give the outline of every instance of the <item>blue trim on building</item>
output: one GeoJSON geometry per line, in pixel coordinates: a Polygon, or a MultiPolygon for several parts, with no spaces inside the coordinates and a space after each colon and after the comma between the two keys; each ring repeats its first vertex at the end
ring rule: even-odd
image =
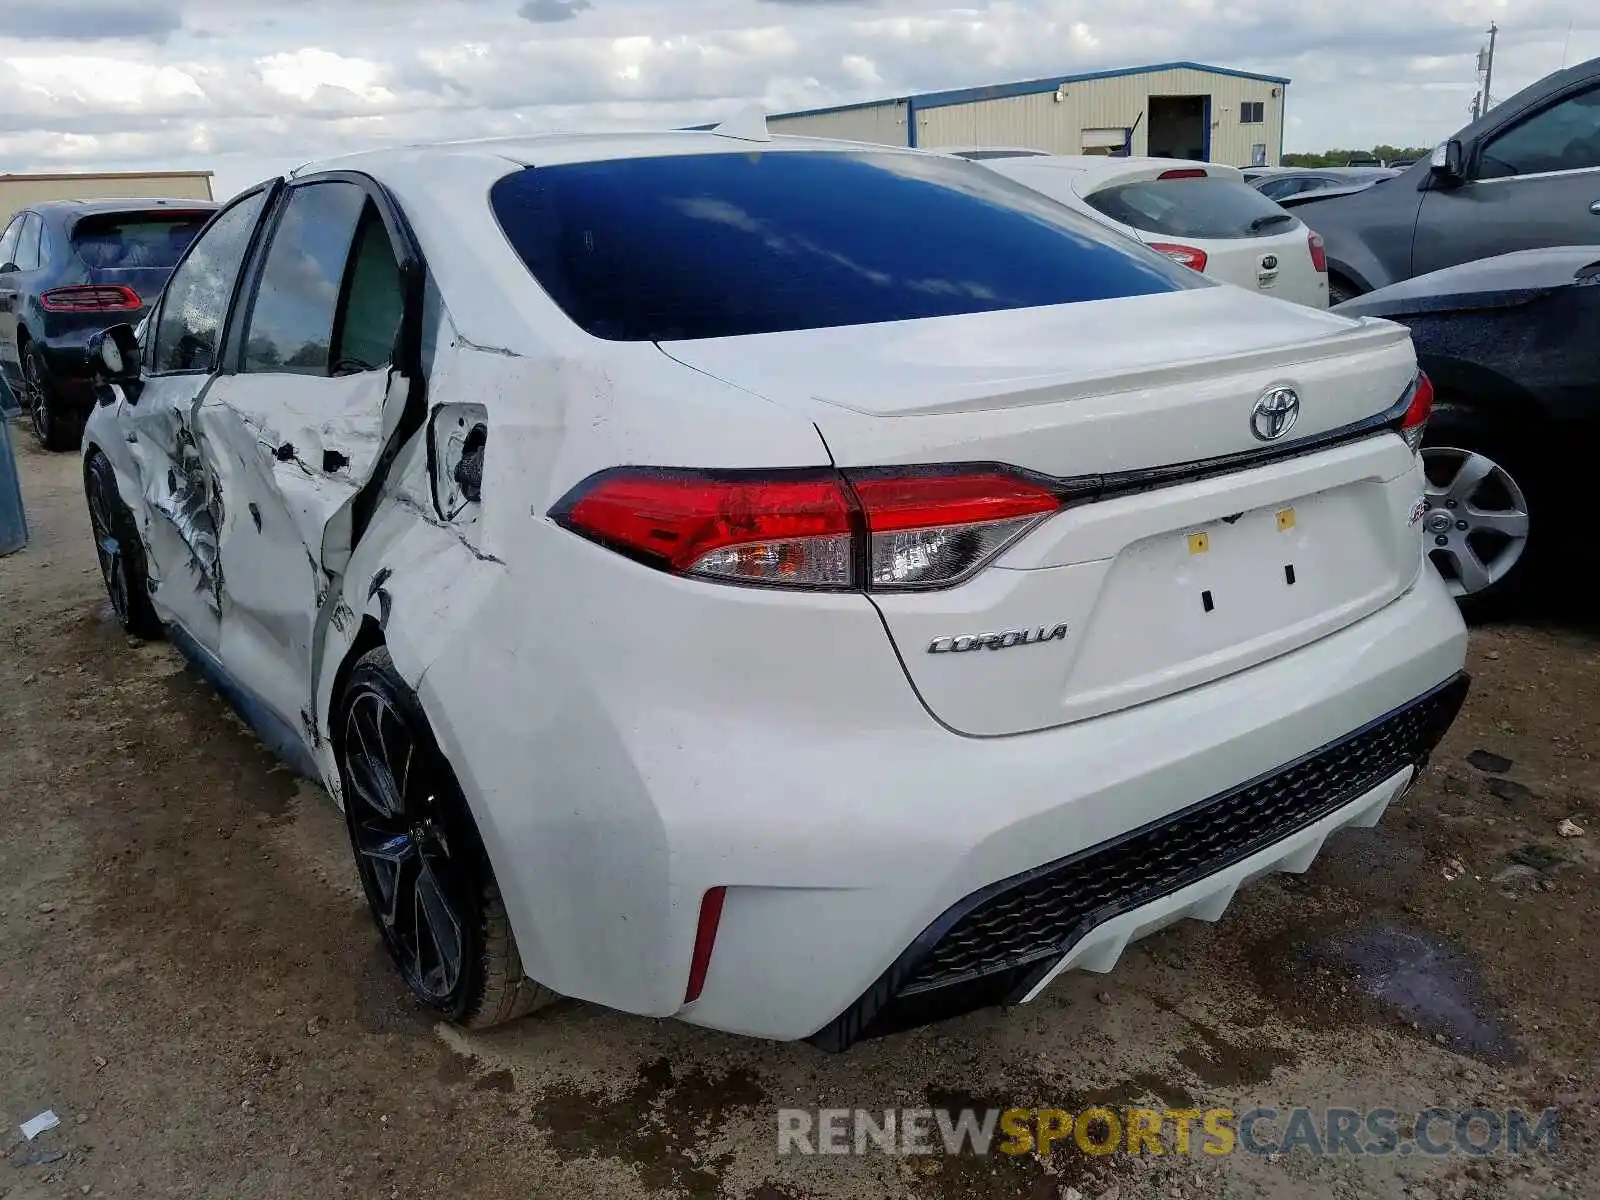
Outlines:
{"type": "Polygon", "coordinates": [[[1212,162],[1212,98],[1208,93],[1204,98],[1202,121],[1202,128],[1203,136],[1201,161],[1212,162]]]}
{"type": "Polygon", "coordinates": [[[1185,61],[1106,70],[1005,84],[920,94],[912,98],[919,108],[932,108],[1057,91],[1060,85],[1183,69],[1286,86],[1290,79],[1185,61]]]}
{"type": "Polygon", "coordinates": [[[915,97],[908,97],[905,103],[905,108],[907,132],[907,144],[909,148],[918,148],[917,113],[918,105],[915,97]]]}

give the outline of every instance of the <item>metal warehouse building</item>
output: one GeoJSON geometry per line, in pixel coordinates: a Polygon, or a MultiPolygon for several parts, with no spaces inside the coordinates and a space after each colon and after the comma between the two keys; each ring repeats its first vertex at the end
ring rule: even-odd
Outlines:
{"type": "Polygon", "coordinates": [[[1061,154],[1124,154],[1187,158],[1241,166],[1278,165],[1282,151],[1285,95],[1290,79],[1186,62],[1179,62],[924,94],[778,115],[767,120],[773,132],[929,148],[948,146],[1024,146],[1061,154]]]}

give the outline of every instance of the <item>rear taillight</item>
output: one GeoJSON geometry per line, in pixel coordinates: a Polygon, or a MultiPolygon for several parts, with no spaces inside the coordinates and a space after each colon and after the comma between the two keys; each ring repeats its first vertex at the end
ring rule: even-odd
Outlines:
{"type": "Polygon", "coordinates": [[[1324,240],[1316,233],[1308,230],[1308,245],[1314,269],[1322,273],[1327,273],[1327,261],[1324,240]]]}
{"type": "Polygon", "coordinates": [[[1413,452],[1419,449],[1434,402],[1434,388],[1426,374],[1419,371],[1410,387],[1406,408],[1399,424],[1399,432],[1413,452]]]}
{"type": "Polygon", "coordinates": [[[1159,180],[1170,180],[1200,178],[1207,178],[1207,171],[1202,168],[1186,168],[1182,169],[1170,169],[1161,173],[1158,177],[1159,180]]]}
{"type": "Polygon", "coordinates": [[[550,514],[560,525],[651,566],[677,573],[702,575],[731,581],[813,588],[846,588],[852,585],[854,530],[849,501],[839,477],[834,472],[716,473],[624,469],[606,472],[582,484],[550,514]]]}
{"type": "Polygon", "coordinates": [[[603,472],[579,485],[549,515],[562,527],[660,570],[724,582],[829,590],[907,590],[952,586],[980,569],[1063,503],[1055,490],[1007,467],[875,469],[841,474],[832,471],[706,472],[627,468],[603,472]]]}
{"type": "Polygon", "coordinates": [[[1204,272],[1208,261],[1207,253],[1201,249],[1173,243],[1149,243],[1150,248],[1197,272],[1204,272]]]}
{"type": "Polygon", "coordinates": [[[142,299],[133,289],[120,285],[74,285],[44,291],[40,297],[40,304],[46,311],[67,313],[91,312],[132,311],[142,307],[142,299]]]}
{"type": "Polygon", "coordinates": [[[868,578],[872,589],[900,589],[954,584],[982,567],[1045,516],[1059,509],[1060,501],[1052,490],[1010,472],[995,471],[978,473],[910,475],[866,475],[850,480],[865,516],[870,539],[868,578]]]}

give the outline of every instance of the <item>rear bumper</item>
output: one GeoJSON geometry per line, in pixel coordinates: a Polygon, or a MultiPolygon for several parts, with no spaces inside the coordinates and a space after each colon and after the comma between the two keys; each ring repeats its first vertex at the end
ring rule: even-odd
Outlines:
{"type": "Polygon", "coordinates": [[[1375,824],[1389,804],[1415,777],[1456,716],[1469,687],[1462,674],[1348,735],[1269,773],[1105,843],[980,890],[960,901],[925,929],[855,1004],[810,1039],[826,1049],[839,1050],[854,1042],[994,1005],[1029,1000],[1062,970],[1074,967],[1109,971],[1129,942],[1185,916],[1217,919],[1242,883],[1273,870],[1305,871],[1330,833],[1351,824],[1375,824]]]}
{"type": "MultiPolygon", "coordinates": [[[[1457,679],[1465,661],[1466,629],[1438,577],[1424,570],[1408,593],[1366,618],[1289,654],[1178,694],[1043,732],[987,739],[956,735],[933,721],[915,698],[867,605],[747,591],[629,578],[633,586],[589,591],[597,630],[630,629],[611,612],[646,604],[668,619],[681,591],[688,611],[714,616],[717,630],[665,641],[625,639],[612,677],[564,676],[558,703],[541,660],[514,640],[439,655],[419,690],[486,838],[527,970],[557,992],[614,1008],[779,1040],[813,1038],[832,1046],[974,1006],[948,991],[922,1015],[891,1004],[955,922],[1002,881],[1049,876],[1111,844],[1267,780],[1457,679]],[[717,886],[728,889],[702,994],[684,1003],[702,896],[717,886]],[[703,689],[689,673],[697,659],[754,644],[737,673],[719,658],[703,689]],[[746,633],[774,628],[778,608],[792,644],[779,650],[746,633]]],[[[1377,818],[1448,724],[1453,708],[1402,748],[1324,786],[1304,784],[1312,799],[1213,856],[1191,855],[1150,894],[1127,890],[1072,927],[1040,926],[1058,941],[1013,963],[997,941],[1000,968],[1024,967],[1000,989],[984,982],[976,1004],[1025,994],[1061,962],[1108,970],[1128,940],[1185,914],[1216,918],[1239,882],[1266,869],[1305,869],[1331,829],[1377,818]]],[[[521,597],[495,590],[474,630],[516,630],[521,597]]],[[[597,655],[592,643],[561,665],[595,675],[597,655]]],[[[603,553],[579,544],[569,555],[578,564],[603,553]]]]}
{"type": "MultiPolygon", "coordinates": [[[[812,812],[827,833],[800,817],[804,839],[831,838],[835,863],[815,887],[730,886],[703,995],[678,1014],[693,1024],[775,1038],[810,1037],[828,1048],[983,1006],[1023,998],[1062,964],[1111,970],[1127,941],[1187,914],[1217,919],[1240,882],[1269,869],[1307,869],[1329,832],[1348,824],[1376,820],[1441,738],[1460,704],[1466,636],[1458,614],[1431,571],[1410,593],[1370,618],[1300,651],[1201,688],[1062,729],[1010,738],[885,739],[869,754],[798,748],[788,764],[795,785],[776,803],[790,814],[812,812]],[[1081,921],[1068,920],[1062,900],[1073,864],[1094,857],[1105,876],[1115,877],[1120,863],[1102,848],[1137,840],[1139,830],[1170,829],[1178,814],[1242,812],[1239,796],[1269,807],[1282,800],[1282,812],[1237,835],[1224,824],[1167,853],[1185,860],[1151,887],[1108,890],[1081,921]],[[921,968],[952,947],[944,963],[959,968],[962,949],[980,969],[966,976],[954,968],[935,986],[905,996],[921,968]],[[1013,929],[1024,924],[1038,936],[1019,961],[1013,929]],[[1367,745],[1365,761],[1335,773],[1343,753],[1367,745]],[[1380,752],[1370,747],[1374,727],[1400,743],[1380,752]],[[979,911],[990,920],[960,921],[979,911]]],[[[752,841],[795,836],[793,815],[743,833],[752,841]]],[[[726,860],[699,880],[707,887],[744,881],[726,860]]],[[[753,780],[723,779],[732,796],[760,786],[753,780]]],[[[694,912],[686,904],[683,958],[692,939],[694,912]]]]}

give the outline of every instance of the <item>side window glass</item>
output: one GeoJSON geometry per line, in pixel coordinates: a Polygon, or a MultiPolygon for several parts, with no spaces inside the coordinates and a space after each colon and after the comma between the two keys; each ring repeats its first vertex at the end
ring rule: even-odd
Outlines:
{"type": "Polygon", "coordinates": [[[389,365],[403,312],[403,291],[400,270],[390,237],[375,205],[369,199],[363,214],[349,264],[349,283],[344,304],[338,316],[332,366],[333,374],[363,372],[389,365]]]}
{"type": "Polygon", "coordinates": [[[265,188],[223,212],[198,239],[172,275],[163,295],[150,370],[154,373],[199,371],[210,372],[217,368],[222,335],[237,280],[269,191],[265,188]]]}
{"type": "Polygon", "coordinates": [[[7,228],[4,234],[0,239],[0,267],[13,263],[21,229],[25,218],[18,215],[7,228]]]}
{"type": "Polygon", "coordinates": [[[1529,118],[1491,140],[1480,154],[1479,178],[1502,178],[1561,171],[1600,168],[1600,88],[1595,88],[1565,100],[1529,118]]]}
{"type": "Polygon", "coordinates": [[[335,320],[347,265],[367,198],[362,188],[343,181],[307,184],[293,190],[272,240],[252,306],[246,335],[244,370],[250,372],[270,371],[320,375],[330,374],[335,320]]]}
{"type": "Polygon", "coordinates": [[[14,259],[19,271],[34,271],[39,265],[39,244],[42,231],[42,221],[37,215],[31,213],[26,216],[20,232],[14,259]]]}

